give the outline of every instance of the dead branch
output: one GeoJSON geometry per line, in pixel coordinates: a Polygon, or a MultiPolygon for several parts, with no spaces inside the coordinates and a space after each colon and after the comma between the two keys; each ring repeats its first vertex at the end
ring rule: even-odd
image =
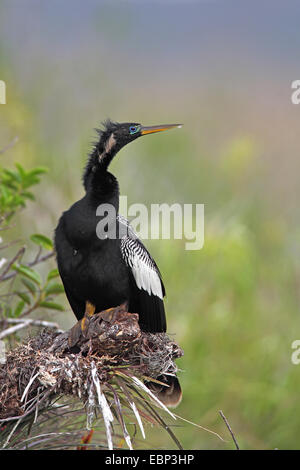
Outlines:
{"type": "Polygon", "coordinates": [[[47,328],[56,329],[59,333],[63,332],[59,327],[57,323],[39,320],[29,319],[22,319],[8,318],[6,319],[0,320],[1,325],[2,324],[15,324],[15,326],[10,327],[0,332],[0,340],[12,334],[21,329],[23,329],[30,326],[41,326],[45,328],[47,328]]]}
{"type": "MultiPolygon", "coordinates": [[[[48,260],[50,258],[54,256],[54,251],[51,252],[46,254],[40,257],[34,259],[33,261],[26,264],[25,265],[25,266],[30,267],[36,266],[35,265],[48,260]]],[[[13,278],[17,275],[17,271],[14,271],[10,273],[5,275],[2,275],[1,280],[1,282],[3,282],[13,278]]],[[[20,256],[20,254],[17,255],[20,256]]]]}
{"type": "Polygon", "coordinates": [[[229,423],[227,419],[223,413],[222,410],[219,410],[219,413],[222,418],[224,421],[230,433],[235,445],[237,450],[240,450],[237,441],[233,432],[229,423]]]}
{"type": "MultiPolygon", "coordinates": [[[[17,253],[10,261],[3,272],[0,277],[0,282],[1,282],[9,278],[7,275],[13,264],[20,258],[24,255],[25,251],[25,247],[22,247],[17,253]]],[[[17,273],[13,273],[14,275],[17,273]]]]}
{"type": "Polygon", "coordinates": [[[7,144],[4,148],[0,149],[0,155],[4,153],[11,148],[17,143],[19,139],[18,136],[15,136],[11,142],[7,144]]]}

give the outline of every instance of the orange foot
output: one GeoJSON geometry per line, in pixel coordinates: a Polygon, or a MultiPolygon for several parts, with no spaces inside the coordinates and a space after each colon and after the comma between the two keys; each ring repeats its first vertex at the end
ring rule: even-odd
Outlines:
{"type": "Polygon", "coordinates": [[[90,320],[90,318],[94,315],[95,311],[95,306],[91,303],[88,301],[86,301],[86,306],[84,315],[82,319],[80,320],[70,329],[69,334],[68,341],[69,347],[72,347],[76,345],[81,335],[85,336],[90,320]]]}

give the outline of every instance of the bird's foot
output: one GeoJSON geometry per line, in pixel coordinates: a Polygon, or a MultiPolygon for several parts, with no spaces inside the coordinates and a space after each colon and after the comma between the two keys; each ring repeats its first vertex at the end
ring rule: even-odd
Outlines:
{"type": "Polygon", "coordinates": [[[119,323],[124,320],[124,315],[128,314],[128,303],[126,302],[118,306],[107,309],[98,313],[95,313],[95,306],[89,302],[86,302],[86,310],[83,318],[76,323],[69,331],[68,340],[68,344],[70,348],[76,346],[80,341],[88,336],[94,335],[95,336],[99,335],[99,333],[102,340],[107,332],[107,328],[114,323],[119,323]],[[106,324],[106,327],[100,326],[106,324]],[[106,331],[106,333],[104,334],[103,331],[106,331]]]}
{"type": "Polygon", "coordinates": [[[80,320],[70,329],[68,341],[69,347],[72,347],[76,345],[79,340],[81,336],[85,336],[90,322],[90,318],[94,315],[95,311],[95,306],[91,303],[88,300],[86,303],[86,307],[84,315],[82,319],[80,320]]]}
{"type": "Polygon", "coordinates": [[[87,318],[89,318],[93,316],[95,312],[96,308],[91,302],[87,301],[86,300],[86,305],[84,317],[87,318]]]}
{"type": "Polygon", "coordinates": [[[88,301],[86,303],[86,308],[84,316],[81,320],[81,332],[83,336],[86,336],[86,332],[87,332],[91,317],[95,314],[95,309],[96,309],[94,305],[88,301]]]}

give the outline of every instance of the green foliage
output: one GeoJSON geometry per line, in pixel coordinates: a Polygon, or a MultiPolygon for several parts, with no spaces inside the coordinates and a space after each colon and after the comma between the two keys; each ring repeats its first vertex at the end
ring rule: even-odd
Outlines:
{"type": "Polygon", "coordinates": [[[53,301],[56,296],[64,292],[63,285],[53,279],[53,270],[49,271],[46,282],[44,284],[40,275],[36,270],[24,265],[13,265],[12,267],[20,276],[21,283],[27,288],[27,292],[15,290],[15,295],[21,299],[11,314],[12,317],[17,317],[24,316],[39,308],[45,308],[51,310],[64,311],[63,305],[53,301]]]}
{"type": "Polygon", "coordinates": [[[11,169],[0,167],[0,217],[6,219],[6,221],[10,220],[18,209],[25,207],[26,203],[26,200],[34,200],[34,194],[28,189],[39,183],[40,179],[39,176],[47,171],[47,169],[43,167],[37,167],[31,170],[27,171],[20,164],[16,164],[16,169],[11,169]]]}
{"type": "Polygon", "coordinates": [[[39,234],[33,234],[35,235],[31,235],[30,239],[36,244],[49,251],[53,250],[53,242],[47,237],[43,235],[39,234]]]}
{"type": "Polygon", "coordinates": [[[35,283],[36,284],[40,286],[42,282],[41,278],[38,272],[37,272],[33,269],[27,266],[23,265],[13,265],[13,269],[23,276],[29,279],[35,283]]]}
{"type": "MultiPolygon", "coordinates": [[[[63,311],[64,307],[55,298],[65,290],[56,278],[59,276],[57,269],[48,269],[45,274],[45,282],[37,267],[39,264],[51,258],[53,254],[53,241],[43,234],[35,233],[30,236],[31,243],[38,246],[38,251],[31,262],[23,262],[26,252],[24,247],[12,254],[8,255],[0,273],[0,306],[1,316],[5,318],[19,318],[24,317],[36,310],[43,309],[63,311]],[[45,249],[47,254],[42,253],[45,249]]],[[[36,167],[30,170],[25,170],[20,164],[16,164],[13,170],[4,167],[0,167],[0,212],[1,224],[5,229],[5,241],[7,250],[18,242],[10,238],[10,232],[7,223],[11,224],[21,209],[25,208],[28,200],[34,201],[34,195],[29,189],[40,182],[39,177],[48,170],[43,167],[36,167]]],[[[3,249],[0,255],[5,256],[6,254],[3,249]]]]}

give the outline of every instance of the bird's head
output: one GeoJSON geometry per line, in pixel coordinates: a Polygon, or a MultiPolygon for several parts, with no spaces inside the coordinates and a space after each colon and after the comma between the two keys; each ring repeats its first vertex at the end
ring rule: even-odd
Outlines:
{"type": "Polygon", "coordinates": [[[119,123],[108,121],[104,125],[104,129],[100,132],[99,149],[100,153],[99,158],[101,164],[101,158],[111,155],[115,155],[122,147],[142,136],[167,130],[176,127],[181,127],[181,124],[171,124],[151,126],[142,126],[141,124],[129,122],[123,123],[119,123]]]}
{"type": "Polygon", "coordinates": [[[97,129],[99,136],[99,140],[96,142],[84,175],[84,181],[88,178],[88,174],[92,171],[100,170],[101,171],[106,171],[111,161],[118,151],[127,144],[142,136],[151,134],[182,126],[181,124],[170,124],[151,126],[144,126],[138,123],[129,122],[123,123],[118,123],[109,120],[103,123],[103,129],[97,129]]]}

